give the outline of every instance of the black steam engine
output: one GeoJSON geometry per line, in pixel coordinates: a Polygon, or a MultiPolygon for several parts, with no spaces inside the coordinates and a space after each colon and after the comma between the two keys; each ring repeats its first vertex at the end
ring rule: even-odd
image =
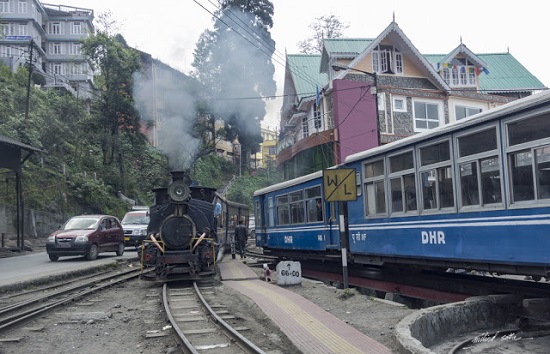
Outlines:
{"type": "Polygon", "coordinates": [[[168,187],[155,189],[155,205],[150,207],[150,220],[147,231],[148,237],[141,248],[142,279],[158,281],[197,279],[210,276],[215,274],[215,260],[217,251],[215,242],[214,217],[213,213],[214,209],[213,201],[215,196],[215,189],[193,186],[190,179],[184,171],[171,172],[172,181],[168,187]]]}

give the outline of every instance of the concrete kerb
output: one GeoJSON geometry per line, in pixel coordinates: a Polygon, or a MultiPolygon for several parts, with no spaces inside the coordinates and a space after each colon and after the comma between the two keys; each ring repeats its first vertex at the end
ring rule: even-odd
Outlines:
{"type": "Polygon", "coordinates": [[[395,335],[404,352],[416,354],[436,354],[428,348],[451,338],[475,331],[488,330],[501,327],[515,319],[514,311],[510,311],[510,304],[519,304],[519,300],[516,296],[499,295],[484,297],[473,297],[461,302],[436,306],[414,312],[406,317],[396,326],[395,335]]]}
{"type": "Polygon", "coordinates": [[[115,260],[107,264],[93,266],[89,268],[72,271],[68,271],[60,274],[38,277],[36,278],[4,285],[0,285],[0,294],[4,294],[19,291],[30,288],[47,285],[52,283],[65,281],[77,277],[101,272],[113,267],[130,262],[127,258],[122,260],[115,260]]]}

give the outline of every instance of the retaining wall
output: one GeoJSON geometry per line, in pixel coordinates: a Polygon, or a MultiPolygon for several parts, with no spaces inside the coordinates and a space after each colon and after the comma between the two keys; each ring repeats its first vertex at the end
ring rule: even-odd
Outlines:
{"type": "Polygon", "coordinates": [[[404,318],[396,327],[396,337],[404,352],[416,354],[436,354],[428,348],[449,338],[472,332],[488,330],[500,327],[504,324],[513,321],[514,317],[510,312],[511,304],[518,303],[518,298],[506,295],[498,296],[476,297],[461,302],[436,306],[420,310],[404,318]]]}

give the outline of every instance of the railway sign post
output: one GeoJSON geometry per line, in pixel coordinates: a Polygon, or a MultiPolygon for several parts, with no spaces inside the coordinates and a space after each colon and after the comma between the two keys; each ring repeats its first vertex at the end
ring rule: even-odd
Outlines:
{"type": "Polygon", "coordinates": [[[344,288],[348,288],[349,284],[348,279],[347,258],[349,226],[348,225],[348,218],[347,201],[352,201],[357,199],[356,186],[356,176],[355,169],[350,169],[341,168],[337,169],[331,169],[323,170],[323,184],[325,199],[328,202],[339,202],[339,226],[340,242],[342,257],[342,264],[344,288]]]}

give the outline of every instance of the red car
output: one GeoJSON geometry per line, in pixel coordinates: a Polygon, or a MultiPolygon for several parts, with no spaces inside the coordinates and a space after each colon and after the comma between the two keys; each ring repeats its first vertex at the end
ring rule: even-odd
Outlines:
{"type": "Polygon", "coordinates": [[[107,215],[83,215],[73,217],[66,222],[60,229],[52,233],[48,238],[46,245],[46,250],[51,261],[56,261],[62,256],[69,256],[82,255],[89,260],[95,260],[100,252],[116,252],[116,256],[123,256],[125,247],[124,244],[124,232],[119,220],[116,217],[107,215]]]}

